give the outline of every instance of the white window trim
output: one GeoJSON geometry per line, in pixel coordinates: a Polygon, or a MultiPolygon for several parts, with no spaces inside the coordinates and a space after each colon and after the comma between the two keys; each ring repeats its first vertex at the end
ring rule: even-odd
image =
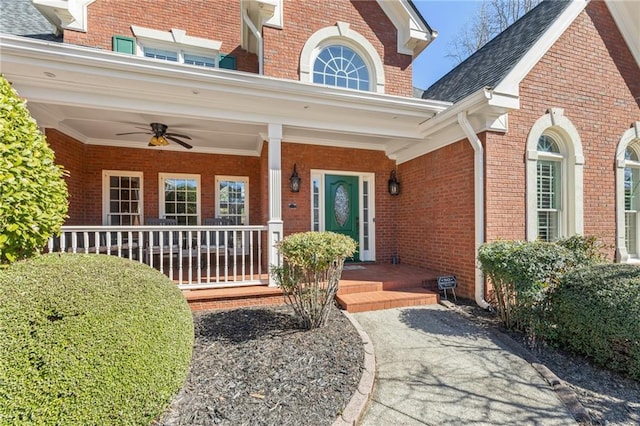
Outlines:
{"type": "Polygon", "coordinates": [[[199,174],[164,173],[159,173],[158,176],[159,190],[158,194],[159,206],[159,218],[166,218],[165,203],[165,180],[169,178],[186,179],[191,179],[196,180],[197,186],[197,224],[201,224],[201,180],[199,174]]]}
{"type": "Polygon", "coordinates": [[[576,128],[569,119],[564,116],[564,110],[560,108],[551,108],[548,112],[537,120],[532,127],[527,138],[526,155],[526,234],[528,242],[538,239],[537,222],[537,160],[551,157],[537,151],[538,139],[544,134],[552,135],[557,143],[563,158],[561,170],[562,188],[562,210],[559,227],[559,237],[564,237],[576,234],[582,234],[584,229],[583,218],[583,173],[584,159],[581,140],[576,128]]]}
{"type": "Polygon", "coordinates": [[[215,217],[221,217],[220,208],[220,202],[219,185],[221,181],[230,181],[243,182],[245,185],[245,213],[244,222],[247,226],[249,223],[250,200],[249,193],[249,178],[250,177],[246,176],[215,175],[215,217]]]}
{"type": "Polygon", "coordinates": [[[624,170],[627,165],[625,158],[625,153],[628,147],[634,143],[640,142],[640,121],[636,121],[622,136],[618,144],[616,152],[616,247],[615,258],[617,262],[637,262],[639,259],[630,258],[626,248],[625,239],[625,225],[624,180],[624,170]]]}
{"type": "Polygon", "coordinates": [[[184,63],[184,53],[210,57],[214,59],[216,68],[219,68],[219,55],[222,42],[203,38],[186,35],[186,31],[174,28],[169,31],[163,31],[131,25],[131,29],[136,39],[136,54],[139,56],[144,56],[144,47],[149,47],[173,51],[178,53],[178,63],[184,63]]]}
{"type": "Polygon", "coordinates": [[[102,170],[102,192],[103,196],[102,207],[103,225],[108,226],[109,222],[110,189],[110,177],[115,176],[136,177],[140,179],[139,198],[139,206],[140,224],[144,224],[144,191],[143,172],[135,171],[109,170],[102,170]]]}
{"type": "Polygon", "coordinates": [[[364,232],[364,228],[362,225],[359,230],[359,249],[361,261],[376,261],[376,241],[375,208],[376,204],[375,195],[375,173],[364,173],[332,170],[312,169],[310,172],[310,223],[310,229],[313,229],[313,211],[314,207],[313,202],[313,180],[317,179],[319,183],[319,227],[320,231],[325,231],[325,203],[324,198],[325,192],[325,175],[336,175],[355,176],[359,177],[359,213],[359,217],[364,217],[363,189],[365,181],[369,183],[369,219],[370,223],[369,230],[369,250],[363,250],[364,232]]]}
{"type": "Polygon", "coordinates": [[[322,49],[332,44],[343,45],[353,49],[363,60],[369,69],[370,91],[384,93],[385,83],[384,67],[381,58],[372,44],[363,36],[355,30],[350,29],[350,24],[342,22],[338,22],[335,26],[323,28],[315,32],[307,41],[302,50],[300,58],[300,81],[313,83],[313,65],[316,58],[322,49]]]}

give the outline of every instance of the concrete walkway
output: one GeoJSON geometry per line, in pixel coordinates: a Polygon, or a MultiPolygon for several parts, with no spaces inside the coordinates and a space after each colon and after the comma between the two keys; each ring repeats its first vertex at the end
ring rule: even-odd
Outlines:
{"type": "Polygon", "coordinates": [[[376,358],[376,382],[369,408],[360,424],[366,425],[576,425],[575,421],[550,387],[529,363],[513,353],[488,331],[472,323],[457,313],[439,305],[401,308],[352,314],[372,340],[376,358]]]}

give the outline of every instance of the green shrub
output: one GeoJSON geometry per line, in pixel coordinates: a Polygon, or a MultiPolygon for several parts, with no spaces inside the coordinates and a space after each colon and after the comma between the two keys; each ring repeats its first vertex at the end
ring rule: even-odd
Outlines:
{"type": "Polygon", "coordinates": [[[183,384],[187,374],[193,343],[193,326],[191,312],[181,293],[167,277],[143,264],[107,255],[48,254],[12,264],[0,272],[0,417],[0,425],[103,425],[148,424],[161,413],[171,398],[183,384]]]}
{"type": "Polygon", "coordinates": [[[553,291],[563,274],[576,268],[604,262],[600,244],[595,237],[574,236],[554,243],[538,241],[531,242],[521,241],[497,241],[484,244],[479,248],[478,257],[481,268],[493,285],[493,297],[499,315],[506,327],[529,333],[533,337],[540,332],[544,324],[545,296],[553,291]]]}
{"type": "Polygon", "coordinates": [[[563,347],[590,357],[596,362],[610,369],[623,372],[636,379],[640,379],[640,267],[626,264],[607,264],[578,269],[564,276],[558,288],[550,298],[550,310],[549,321],[553,327],[547,337],[552,339],[563,347]]]}
{"type": "Polygon", "coordinates": [[[63,178],[65,172],[54,163],[54,153],[47,144],[35,121],[30,115],[23,100],[21,100],[4,77],[0,76],[0,189],[0,257],[0,264],[4,264],[32,256],[47,243],[49,237],[59,232],[67,213],[67,188],[63,178]]]}
{"type": "Polygon", "coordinates": [[[300,321],[303,328],[309,329],[324,326],[327,320],[330,306],[334,299],[345,259],[353,255],[356,249],[356,242],[348,236],[330,232],[306,232],[292,234],[279,241],[276,245],[284,260],[283,266],[272,269],[278,283],[286,292],[288,302],[293,308],[300,321]]]}

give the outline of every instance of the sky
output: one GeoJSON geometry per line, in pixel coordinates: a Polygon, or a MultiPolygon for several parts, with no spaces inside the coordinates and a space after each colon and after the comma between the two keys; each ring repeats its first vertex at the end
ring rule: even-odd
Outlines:
{"type": "Polygon", "coordinates": [[[480,5],[480,0],[412,0],[431,28],[438,32],[438,37],[413,61],[413,85],[421,89],[425,89],[442,77],[456,65],[453,59],[446,57],[451,42],[463,27],[471,21],[473,15],[480,5]]]}

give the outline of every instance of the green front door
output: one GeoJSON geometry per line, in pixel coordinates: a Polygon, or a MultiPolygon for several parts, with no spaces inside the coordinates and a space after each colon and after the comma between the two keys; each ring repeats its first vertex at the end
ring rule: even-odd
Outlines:
{"type": "MultiPolygon", "coordinates": [[[[325,175],[325,230],[347,235],[359,243],[359,211],[358,176],[353,176],[325,175]]],[[[354,260],[359,261],[359,249],[354,255],[354,260]]]]}

